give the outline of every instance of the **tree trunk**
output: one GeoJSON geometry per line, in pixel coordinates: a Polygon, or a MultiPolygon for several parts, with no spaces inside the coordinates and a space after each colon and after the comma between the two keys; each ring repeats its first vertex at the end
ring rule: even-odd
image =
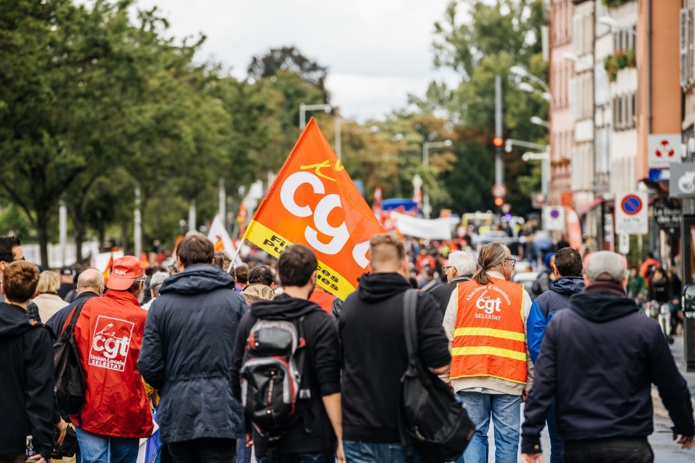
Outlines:
{"type": "Polygon", "coordinates": [[[83,206],[80,204],[75,207],[73,213],[73,220],[75,236],[76,256],[76,262],[81,263],[83,259],[82,252],[82,245],[84,241],[85,235],[85,228],[83,219],[84,215],[83,206]]]}
{"type": "Polygon", "coordinates": [[[42,266],[45,270],[49,269],[48,248],[48,233],[47,229],[48,223],[48,212],[44,210],[36,210],[36,222],[38,238],[40,249],[40,257],[42,266]]]}

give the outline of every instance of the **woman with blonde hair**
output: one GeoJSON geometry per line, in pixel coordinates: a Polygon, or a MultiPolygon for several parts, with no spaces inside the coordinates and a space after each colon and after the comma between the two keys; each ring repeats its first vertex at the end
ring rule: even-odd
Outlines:
{"type": "Polygon", "coordinates": [[[68,304],[68,303],[58,296],[58,292],[61,282],[59,275],[53,271],[45,271],[40,274],[37,289],[37,295],[33,300],[39,310],[40,317],[43,322],[47,321],[50,317],[68,304]]]}
{"type": "Polygon", "coordinates": [[[511,282],[515,261],[507,247],[499,242],[484,245],[479,251],[478,268],[472,280],[459,283],[450,298],[443,321],[444,330],[449,340],[452,358],[450,377],[452,388],[461,398],[471,418],[476,425],[476,431],[464,453],[465,462],[483,463],[488,461],[488,430],[491,419],[494,423],[495,459],[497,463],[516,463],[520,433],[520,405],[530,387],[533,369],[526,342],[526,322],[532,303],[530,297],[521,284],[511,282]]]}

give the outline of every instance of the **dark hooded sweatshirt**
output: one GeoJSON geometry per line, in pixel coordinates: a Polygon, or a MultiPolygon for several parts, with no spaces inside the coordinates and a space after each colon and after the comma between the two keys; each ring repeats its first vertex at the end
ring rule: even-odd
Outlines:
{"type": "Polygon", "coordinates": [[[18,306],[6,303],[0,303],[0,455],[17,454],[25,454],[25,440],[27,435],[32,435],[35,450],[48,461],[53,445],[54,399],[54,389],[52,335],[49,329],[30,320],[25,310],[18,306]]]}
{"type": "Polygon", "coordinates": [[[525,408],[525,419],[522,429],[522,453],[536,453],[540,452],[540,433],[545,423],[546,411],[555,396],[557,405],[557,423],[560,436],[568,441],[646,437],[653,432],[653,413],[651,397],[651,383],[655,384],[674,424],[673,432],[687,436],[695,435],[695,426],[687,383],[678,371],[665,338],[658,324],[653,320],[640,314],[634,300],[627,298],[622,287],[618,283],[598,282],[587,287],[586,291],[573,296],[570,301],[570,310],[560,310],[548,325],[536,367],[536,377],[525,408]]]}
{"type": "MultiPolygon", "coordinates": [[[[307,410],[299,417],[278,442],[277,449],[278,454],[299,453],[321,453],[332,456],[335,451],[335,438],[330,421],[323,405],[322,397],[340,392],[340,368],[338,335],[336,326],[329,315],[317,304],[307,300],[294,298],[286,294],[277,295],[272,301],[262,301],[254,303],[250,312],[245,315],[241,321],[235,343],[231,372],[233,392],[236,398],[241,400],[240,372],[247,342],[251,329],[258,319],[275,320],[297,320],[304,316],[302,327],[307,345],[307,356],[302,373],[301,382],[304,389],[308,383],[311,393],[310,403],[307,410]],[[310,432],[306,432],[305,425],[310,426],[310,432]]],[[[257,456],[265,456],[267,452],[267,441],[254,430],[253,439],[257,456]]]]}
{"type": "MultiPolygon", "coordinates": [[[[408,281],[397,273],[364,274],[359,281],[359,288],[346,299],[339,322],[339,328],[343,352],[342,400],[343,412],[343,437],[345,441],[359,441],[377,443],[399,443],[398,416],[400,389],[400,381],[407,368],[408,358],[403,324],[404,294],[410,287],[408,281]]],[[[451,360],[447,339],[442,326],[443,315],[437,303],[429,294],[420,293],[418,300],[417,312],[418,342],[420,358],[425,366],[436,369],[448,365],[451,360]]]]}
{"type": "Polygon", "coordinates": [[[160,390],[161,398],[158,413],[161,440],[166,444],[204,438],[238,439],[244,436],[244,424],[241,404],[233,395],[229,373],[237,329],[242,316],[247,310],[245,300],[235,291],[233,278],[218,267],[208,264],[193,264],[180,273],[165,279],[158,296],[149,310],[137,368],[147,383],[160,390]]]}

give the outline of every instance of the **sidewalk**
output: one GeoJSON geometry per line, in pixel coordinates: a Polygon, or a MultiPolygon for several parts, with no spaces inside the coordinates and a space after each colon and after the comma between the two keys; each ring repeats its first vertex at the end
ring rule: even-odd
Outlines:
{"type": "MultiPolygon", "coordinates": [[[[687,381],[691,395],[691,399],[695,409],[695,372],[687,372],[685,364],[684,353],[683,336],[679,335],[674,338],[674,342],[670,347],[674,359],[680,373],[687,381]]],[[[659,416],[665,418],[669,418],[668,413],[663,404],[659,396],[656,388],[652,386],[652,397],[654,409],[654,413],[659,416]]]]}

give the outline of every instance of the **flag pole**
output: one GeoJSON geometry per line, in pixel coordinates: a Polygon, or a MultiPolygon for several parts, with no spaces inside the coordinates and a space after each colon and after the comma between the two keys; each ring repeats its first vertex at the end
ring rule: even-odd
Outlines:
{"type": "Polygon", "coordinates": [[[228,269],[228,273],[231,274],[231,270],[234,268],[234,264],[239,255],[243,245],[244,245],[245,239],[246,238],[242,238],[241,242],[238,244],[236,252],[234,256],[231,261],[230,265],[228,269]]]}

